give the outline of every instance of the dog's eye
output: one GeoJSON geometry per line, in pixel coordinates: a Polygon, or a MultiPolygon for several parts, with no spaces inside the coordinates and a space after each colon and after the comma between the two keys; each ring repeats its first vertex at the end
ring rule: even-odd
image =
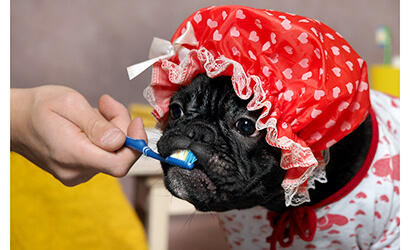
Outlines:
{"type": "Polygon", "coordinates": [[[177,104],[172,104],[169,108],[169,114],[172,119],[177,119],[181,118],[184,114],[182,108],[177,104]]]}
{"type": "Polygon", "coordinates": [[[239,133],[249,137],[256,137],[259,133],[259,131],[255,129],[255,124],[252,120],[246,119],[239,119],[236,123],[236,127],[239,133]]]}

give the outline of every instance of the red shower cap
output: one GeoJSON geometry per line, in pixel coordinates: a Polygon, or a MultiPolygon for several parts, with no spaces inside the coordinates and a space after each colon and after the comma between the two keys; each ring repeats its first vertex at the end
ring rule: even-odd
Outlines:
{"type": "Polygon", "coordinates": [[[369,89],[366,64],[350,46],[342,36],[321,22],[306,17],[270,10],[260,10],[242,6],[222,6],[201,9],[186,19],[176,31],[171,41],[172,45],[164,58],[158,58],[153,65],[152,83],[145,91],[146,97],[154,107],[154,115],[161,126],[166,120],[170,98],[181,85],[189,85],[196,75],[205,73],[212,78],[222,75],[231,76],[234,90],[240,98],[250,100],[247,110],[263,110],[256,124],[258,130],[267,129],[266,141],[271,145],[282,149],[281,166],[287,172],[282,184],[285,191],[286,205],[298,205],[309,200],[308,188],[313,187],[315,180],[325,182],[323,152],[359,126],[367,116],[370,108],[369,89]]]}

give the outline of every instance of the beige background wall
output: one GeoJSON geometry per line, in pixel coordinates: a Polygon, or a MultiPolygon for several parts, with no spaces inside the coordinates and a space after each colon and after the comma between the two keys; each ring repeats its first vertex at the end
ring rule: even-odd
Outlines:
{"type": "Polygon", "coordinates": [[[392,29],[393,43],[393,54],[399,55],[399,0],[270,0],[246,1],[200,0],[196,1],[176,0],[115,0],[12,0],[11,5],[11,87],[31,87],[46,84],[56,84],[70,86],[85,95],[92,105],[96,106],[101,95],[107,93],[126,105],[132,102],[146,103],[141,92],[150,82],[150,69],[131,83],[127,78],[126,67],[146,59],[151,41],[154,36],[166,39],[170,39],[176,29],[183,20],[198,9],[212,5],[237,4],[289,12],[317,19],[338,31],[369,64],[382,63],[383,52],[374,43],[374,31],[379,24],[387,25],[392,29]]]}

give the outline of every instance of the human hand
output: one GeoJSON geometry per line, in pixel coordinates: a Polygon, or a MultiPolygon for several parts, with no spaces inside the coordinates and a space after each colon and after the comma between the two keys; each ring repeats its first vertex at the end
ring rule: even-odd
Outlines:
{"type": "Polygon", "coordinates": [[[125,176],[135,161],[139,158],[141,154],[123,146],[127,134],[134,138],[147,140],[141,117],[131,121],[128,111],[124,106],[107,95],[101,96],[98,110],[92,108],[85,98],[75,90],[66,87],[49,85],[30,89],[11,89],[11,150],[19,153],[38,166],[52,174],[65,185],[72,186],[85,182],[100,172],[117,177],[125,176]]]}

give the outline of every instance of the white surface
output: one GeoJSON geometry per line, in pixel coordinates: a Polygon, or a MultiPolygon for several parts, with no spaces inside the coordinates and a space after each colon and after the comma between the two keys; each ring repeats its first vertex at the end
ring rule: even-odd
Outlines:
{"type": "MultiPolygon", "coordinates": [[[[145,175],[162,175],[162,170],[159,161],[145,156],[146,155],[142,155],[134,164],[132,168],[130,170],[128,174],[129,175],[133,176],[138,175],[138,176],[145,175]]],[[[147,128],[146,131],[148,139],[148,146],[157,153],[157,148],[156,144],[159,139],[161,135],[160,131],[154,128],[147,128]]]]}
{"type": "MultiPolygon", "coordinates": [[[[148,196],[147,200],[148,204],[148,216],[147,233],[150,250],[164,250],[168,249],[168,241],[169,219],[171,215],[190,214],[194,213],[195,209],[193,205],[185,201],[172,196],[164,186],[162,179],[163,174],[160,163],[159,161],[142,155],[137,162],[134,163],[127,176],[137,176],[144,177],[143,179],[148,189],[148,196]]],[[[157,152],[156,144],[161,135],[161,131],[151,128],[146,129],[148,140],[148,146],[156,152],[157,152]]]]}

